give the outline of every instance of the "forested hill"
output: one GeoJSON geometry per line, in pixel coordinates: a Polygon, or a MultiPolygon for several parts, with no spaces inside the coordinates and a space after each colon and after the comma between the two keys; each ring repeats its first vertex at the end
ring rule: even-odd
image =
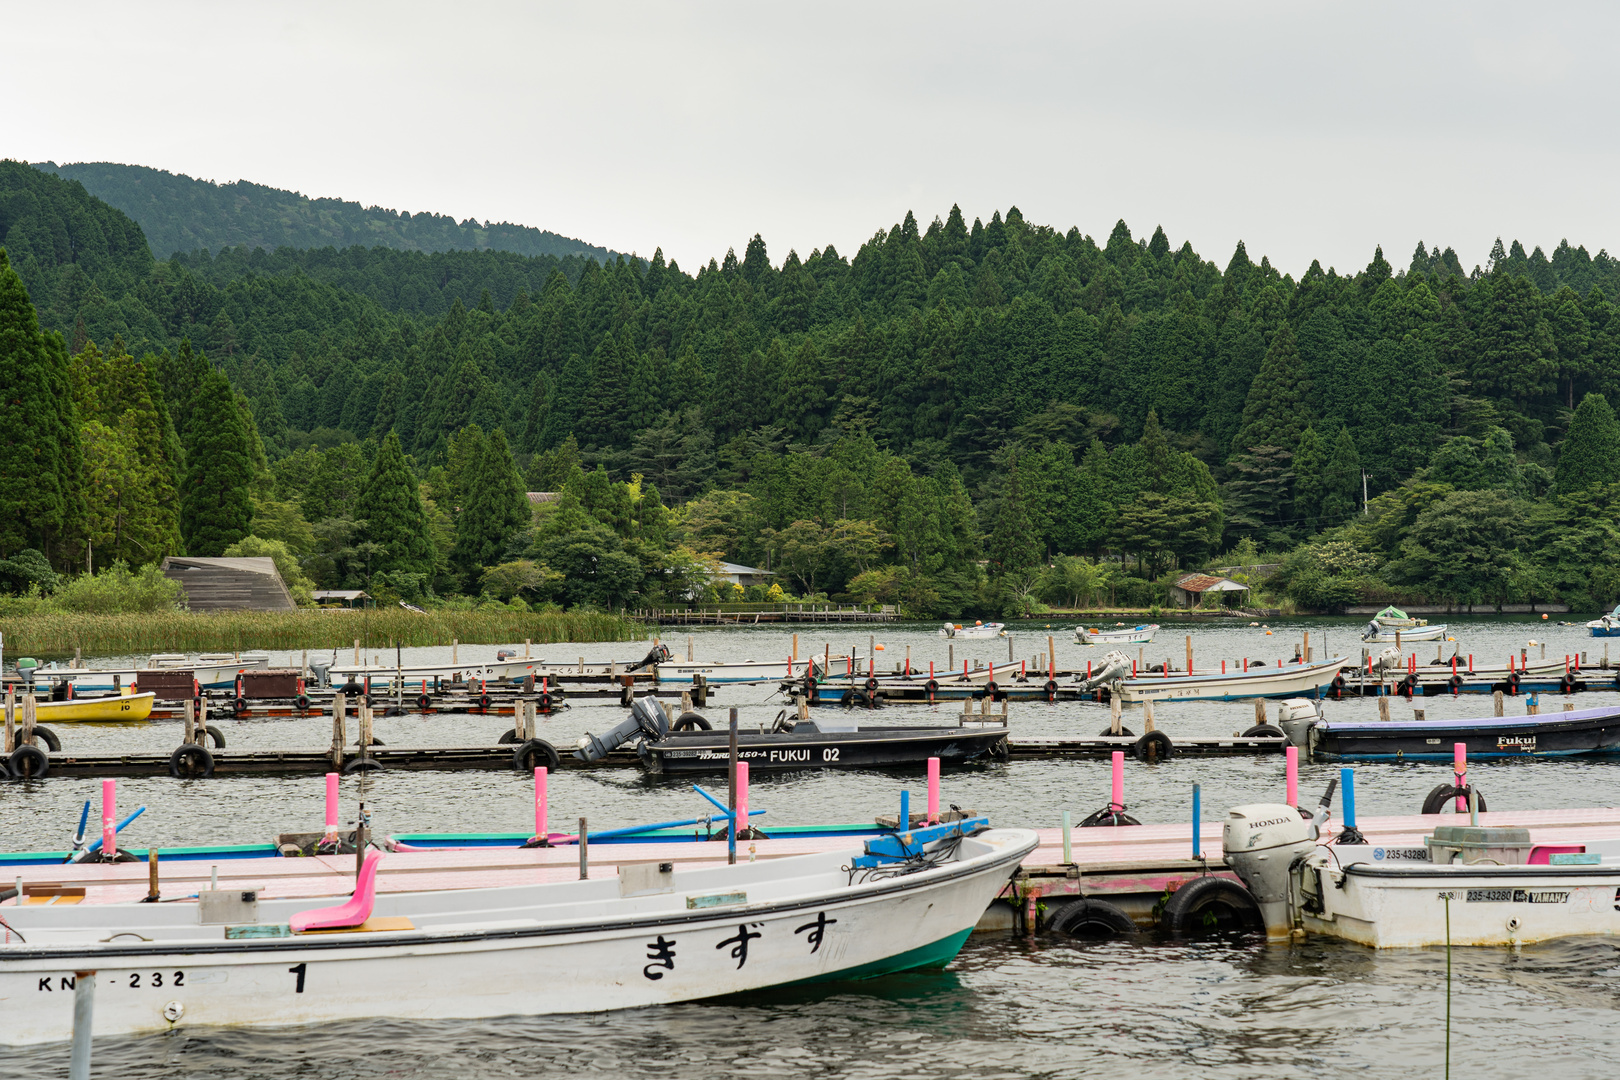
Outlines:
{"type": "Polygon", "coordinates": [[[156,257],[165,258],[173,253],[234,247],[263,248],[382,247],[407,251],[501,251],[530,256],[613,258],[617,253],[541,229],[502,222],[482,224],[473,218],[463,222],[434,213],[410,214],[333,198],[315,198],[242,180],[225,185],[142,166],[102,162],[65,164],[42,162],[34,167],[79,182],[92,194],[138,221],[156,257]]]}

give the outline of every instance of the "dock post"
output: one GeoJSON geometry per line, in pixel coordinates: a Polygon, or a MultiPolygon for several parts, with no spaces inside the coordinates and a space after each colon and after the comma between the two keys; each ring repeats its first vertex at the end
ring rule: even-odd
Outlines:
{"type": "Polygon", "coordinates": [[[1493,695],[1494,717],[1504,717],[1504,695],[1502,690],[1494,690],[1493,695]]]}
{"type": "Polygon", "coordinates": [[[359,666],[360,660],[360,639],[354,639],[354,664],[359,666]]]}
{"type": "Polygon", "coordinates": [[[1186,663],[1186,669],[1188,676],[1192,675],[1194,670],[1193,663],[1193,648],[1191,634],[1185,635],[1186,663]]]}
{"type": "Polygon", "coordinates": [[[939,815],[940,775],[940,759],[936,756],[932,756],[927,759],[927,824],[931,826],[937,823],[939,815]]]}
{"type": "Polygon", "coordinates": [[[339,772],[325,773],[325,828],[322,843],[339,844],[339,772]]]}
{"type": "Polygon", "coordinates": [[[1387,696],[1382,696],[1378,697],[1379,717],[1380,721],[1385,722],[1390,722],[1390,715],[1389,700],[1387,696]]]}
{"type": "Polygon", "coordinates": [[[1466,808],[1465,796],[1461,793],[1467,785],[1467,766],[1466,743],[1457,741],[1454,745],[1454,786],[1458,792],[1454,808],[1457,813],[1462,813],[1466,808]]]}
{"type": "Polygon", "coordinates": [[[195,700],[188,699],[183,702],[184,734],[184,743],[189,744],[195,742],[196,719],[195,712],[195,700]]]}
{"type": "Polygon", "coordinates": [[[97,971],[75,971],[74,976],[74,996],[72,1038],[70,1054],[69,1080],[89,1080],[91,1057],[95,982],[97,971]]]}
{"type": "MultiPolygon", "coordinates": [[[[732,831],[735,836],[746,838],[748,827],[748,763],[740,760],[737,764],[736,810],[732,831]]],[[[908,828],[909,824],[902,827],[908,828]]]]}
{"type": "Polygon", "coordinates": [[[1286,765],[1285,770],[1285,800],[1290,806],[1298,806],[1298,774],[1299,748],[1291,744],[1285,748],[1286,765]]]}
{"type": "Polygon", "coordinates": [[[1114,751],[1111,756],[1111,797],[1109,809],[1112,814],[1122,813],[1125,808],[1123,801],[1123,783],[1124,753],[1120,751],[1114,751]]]}
{"type": "Polygon", "coordinates": [[[525,639],[524,643],[525,645],[525,650],[524,659],[531,659],[532,639],[525,639]]]}
{"type": "Polygon", "coordinates": [[[147,902],[157,903],[160,899],[159,878],[159,850],[155,847],[148,847],[148,880],[149,889],[147,902]]]}
{"type": "Polygon", "coordinates": [[[728,864],[734,865],[736,861],[736,842],[737,836],[736,821],[738,766],[738,709],[732,706],[729,717],[729,748],[728,769],[729,793],[728,802],[732,817],[728,843],[728,864]]]}
{"type": "Polygon", "coordinates": [[[35,741],[34,729],[37,722],[36,697],[33,692],[23,694],[20,740],[23,744],[34,745],[35,741]]]}
{"type": "Polygon", "coordinates": [[[686,658],[687,662],[691,662],[693,659],[693,645],[692,636],[688,634],[687,639],[686,658]]]}
{"type": "Polygon", "coordinates": [[[1303,634],[1301,654],[1303,663],[1311,663],[1311,656],[1310,633],[1307,629],[1303,634]]]}
{"type": "Polygon", "coordinates": [[[116,779],[103,779],[102,784],[102,857],[111,862],[117,855],[116,779]]]}
{"type": "Polygon", "coordinates": [[[948,659],[947,668],[954,670],[954,640],[948,642],[948,659]]]}
{"type": "Polygon", "coordinates": [[[1055,680],[1055,649],[1054,636],[1048,635],[1048,680],[1055,680]]]}
{"type": "MultiPolygon", "coordinates": [[[[791,657],[793,661],[796,661],[798,657],[798,634],[794,633],[792,636],[792,652],[791,657]]],[[[908,659],[909,657],[909,646],[908,648],[908,659]]]]}
{"type": "Polygon", "coordinates": [[[1007,638],[1008,644],[1008,661],[1010,665],[1014,660],[1014,644],[1013,635],[1009,634],[1007,638]]]}
{"type": "Polygon", "coordinates": [[[7,687],[4,705],[4,751],[8,755],[16,749],[15,736],[15,687],[7,687]]]}
{"type": "Polygon", "coordinates": [[[1063,810],[1061,816],[1062,844],[1062,854],[1063,862],[1066,866],[1073,865],[1071,837],[1071,814],[1070,810],[1063,810]]]}
{"type": "Polygon", "coordinates": [[[1150,699],[1144,701],[1144,733],[1153,732],[1155,728],[1153,703],[1150,699]]]}
{"type": "Polygon", "coordinates": [[[334,769],[341,771],[346,740],[346,695],[340,691],[333,695],[333,721],[332,756],[334,769]]]}
{"type": "Polygon", "coordinates": [[[578,821],[579,880],[588,880],[588,843],[587,818],[581,816],[578,821]]]}
{"type": "Polygon", "coordinates": [[[1110,694],[1111,726],[1110,735],[1115,736],[1121,735],[1121,717],[1122,707],[1119,694],[1110,694]]]}
{"type": "Polygon", "coordinates": [[[548,807],[548,769],[542,766],[534,768],[534,815],[535,825],[534,840],[538,846],[549,846],[547,829],[548,807]]]}
{"type": "Polygon", "coordinates": [[[1201,858],[1201,837],[1200,833],[1201,815],[1201,785],[1194,781],[1192,792],[1192,858],[1201,858]]]}

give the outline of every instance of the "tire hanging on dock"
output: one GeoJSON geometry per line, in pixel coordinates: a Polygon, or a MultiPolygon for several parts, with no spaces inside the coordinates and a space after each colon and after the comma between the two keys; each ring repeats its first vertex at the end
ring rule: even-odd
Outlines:
{"type": "Polygon", "coordinates": [[[1137,934],[1138,926],[1123,910],[1109,902],[1093,898],[1084,898],[1063,905],[1056,913],[1049,924],[1051,930],[1070,937],[1085,940],[1105,940],[1137,934]]]}
{"type": "Polygon", "coordinates": [[[52,729],[36,724],[33,730],[35,737],[40,739],[44,742],[51,752],[59,752],[61,748],[61,740],[52,729]]]}
{"type": "MultiPolygon", "coordinates": [[[[1421,813],[1425,815],[1444,813],[1447,806],[1452,804],[1452,800],[1461,797],[1466,801],[1470,793],[1475,790],[1471,785],[1455,786],[1451,784],[1441,784],[1432,789],[1423,802],[1421,813]]],[[[1487,802],[1483,793],[1476,793],[1477,807],[1480,812],[1487,811],[1487,802]]]]}
{"type": "Polygon", "coordinates": [[[19,779],[42,779],[49,773],[49,758],[46,752],[30,744],[24,744],[16,747],[9,757],[8,766],[12,776],[19,779]]]}
{"type": "Polygon", "coordinates": [[[554,773],[560,766],[560,759],[558,753],[548,742],[538,739],[529,739],[518,748],[513,757],[513,767],[520,772],[530,772],[539,767],[545,767],[554,773]]]}
{"type": "Polygon", "coordinates": [[[1161,913],[1161,925],[1172,934],[1178,936],[1193,936],[1205,933],[1236,930],[1249,931],[1264,930],[1264,922],[1257,902],[1252,893],[1239,882],[1225,877],[1204,876],[1183,883],[1167,900],[1161,913]]]}
{"type": "Polygon", "coordinates": [[[169,770],[172,777],[179,779],[197,779],[208,778],[213,775],[215,765],[213,757],[206,747],[196,744],[183,744],[170,755],[169,770]]]}
{"type": "Polygon", "coordinates": [[[1164,761],[1170,759],[1174,752],[1173,744],[1168,735],[1161,731],[1154,730],[1143,734],[1132,747],[1133,756],[1140,762],[1164,761]]]}
{"type": "Polygon", "coordinates": [[[713,730],[710,722],[702,715],[696,712],[690,711],[681,714],[670,726],[670,731],[703,730],[713,730]]]}
{"type": "Polygon", "coordinates": [[[1269,723],[1261,723],[1253,726],[1243,732],[1242,738],[1286,738],[1285,731],[1269,723]]]}

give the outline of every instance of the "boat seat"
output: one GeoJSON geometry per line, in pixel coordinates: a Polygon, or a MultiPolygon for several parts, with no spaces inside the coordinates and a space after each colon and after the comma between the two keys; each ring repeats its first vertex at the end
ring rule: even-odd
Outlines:
{"type": "Polygon", "coordinates": [[[374,906],[377,869],[384,855],[379,851],[372,850],[367,854],[357,879],[356,889],[349,900],[341,905],[297,913],[288,920],[290,928],[295,934],[316,930],[342,929],[361,926],[369,917],[374,906]]]}

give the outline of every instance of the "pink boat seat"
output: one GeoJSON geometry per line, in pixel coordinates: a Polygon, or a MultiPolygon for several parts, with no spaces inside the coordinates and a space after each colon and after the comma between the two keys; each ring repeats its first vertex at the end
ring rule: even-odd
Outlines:
{"type": "Polygon", "coordinates": [[[1557,854],[1585,854],[1585,844],[1577,845],[1535,845],[1532,849],[1526,865],[1550,865],[1550,855],[1557,854]]]}
{"type": "Polygon", "coordinates": [[[361,925],[368,919],[374,906],[377,869],[383,857],[383,852],[372,850],[366,856],[357,879],[356,889],[349,900],[342,905],[300,912],[290,918],[289,927],[294,934],[313,930],[350,928],[361,925]]]}

